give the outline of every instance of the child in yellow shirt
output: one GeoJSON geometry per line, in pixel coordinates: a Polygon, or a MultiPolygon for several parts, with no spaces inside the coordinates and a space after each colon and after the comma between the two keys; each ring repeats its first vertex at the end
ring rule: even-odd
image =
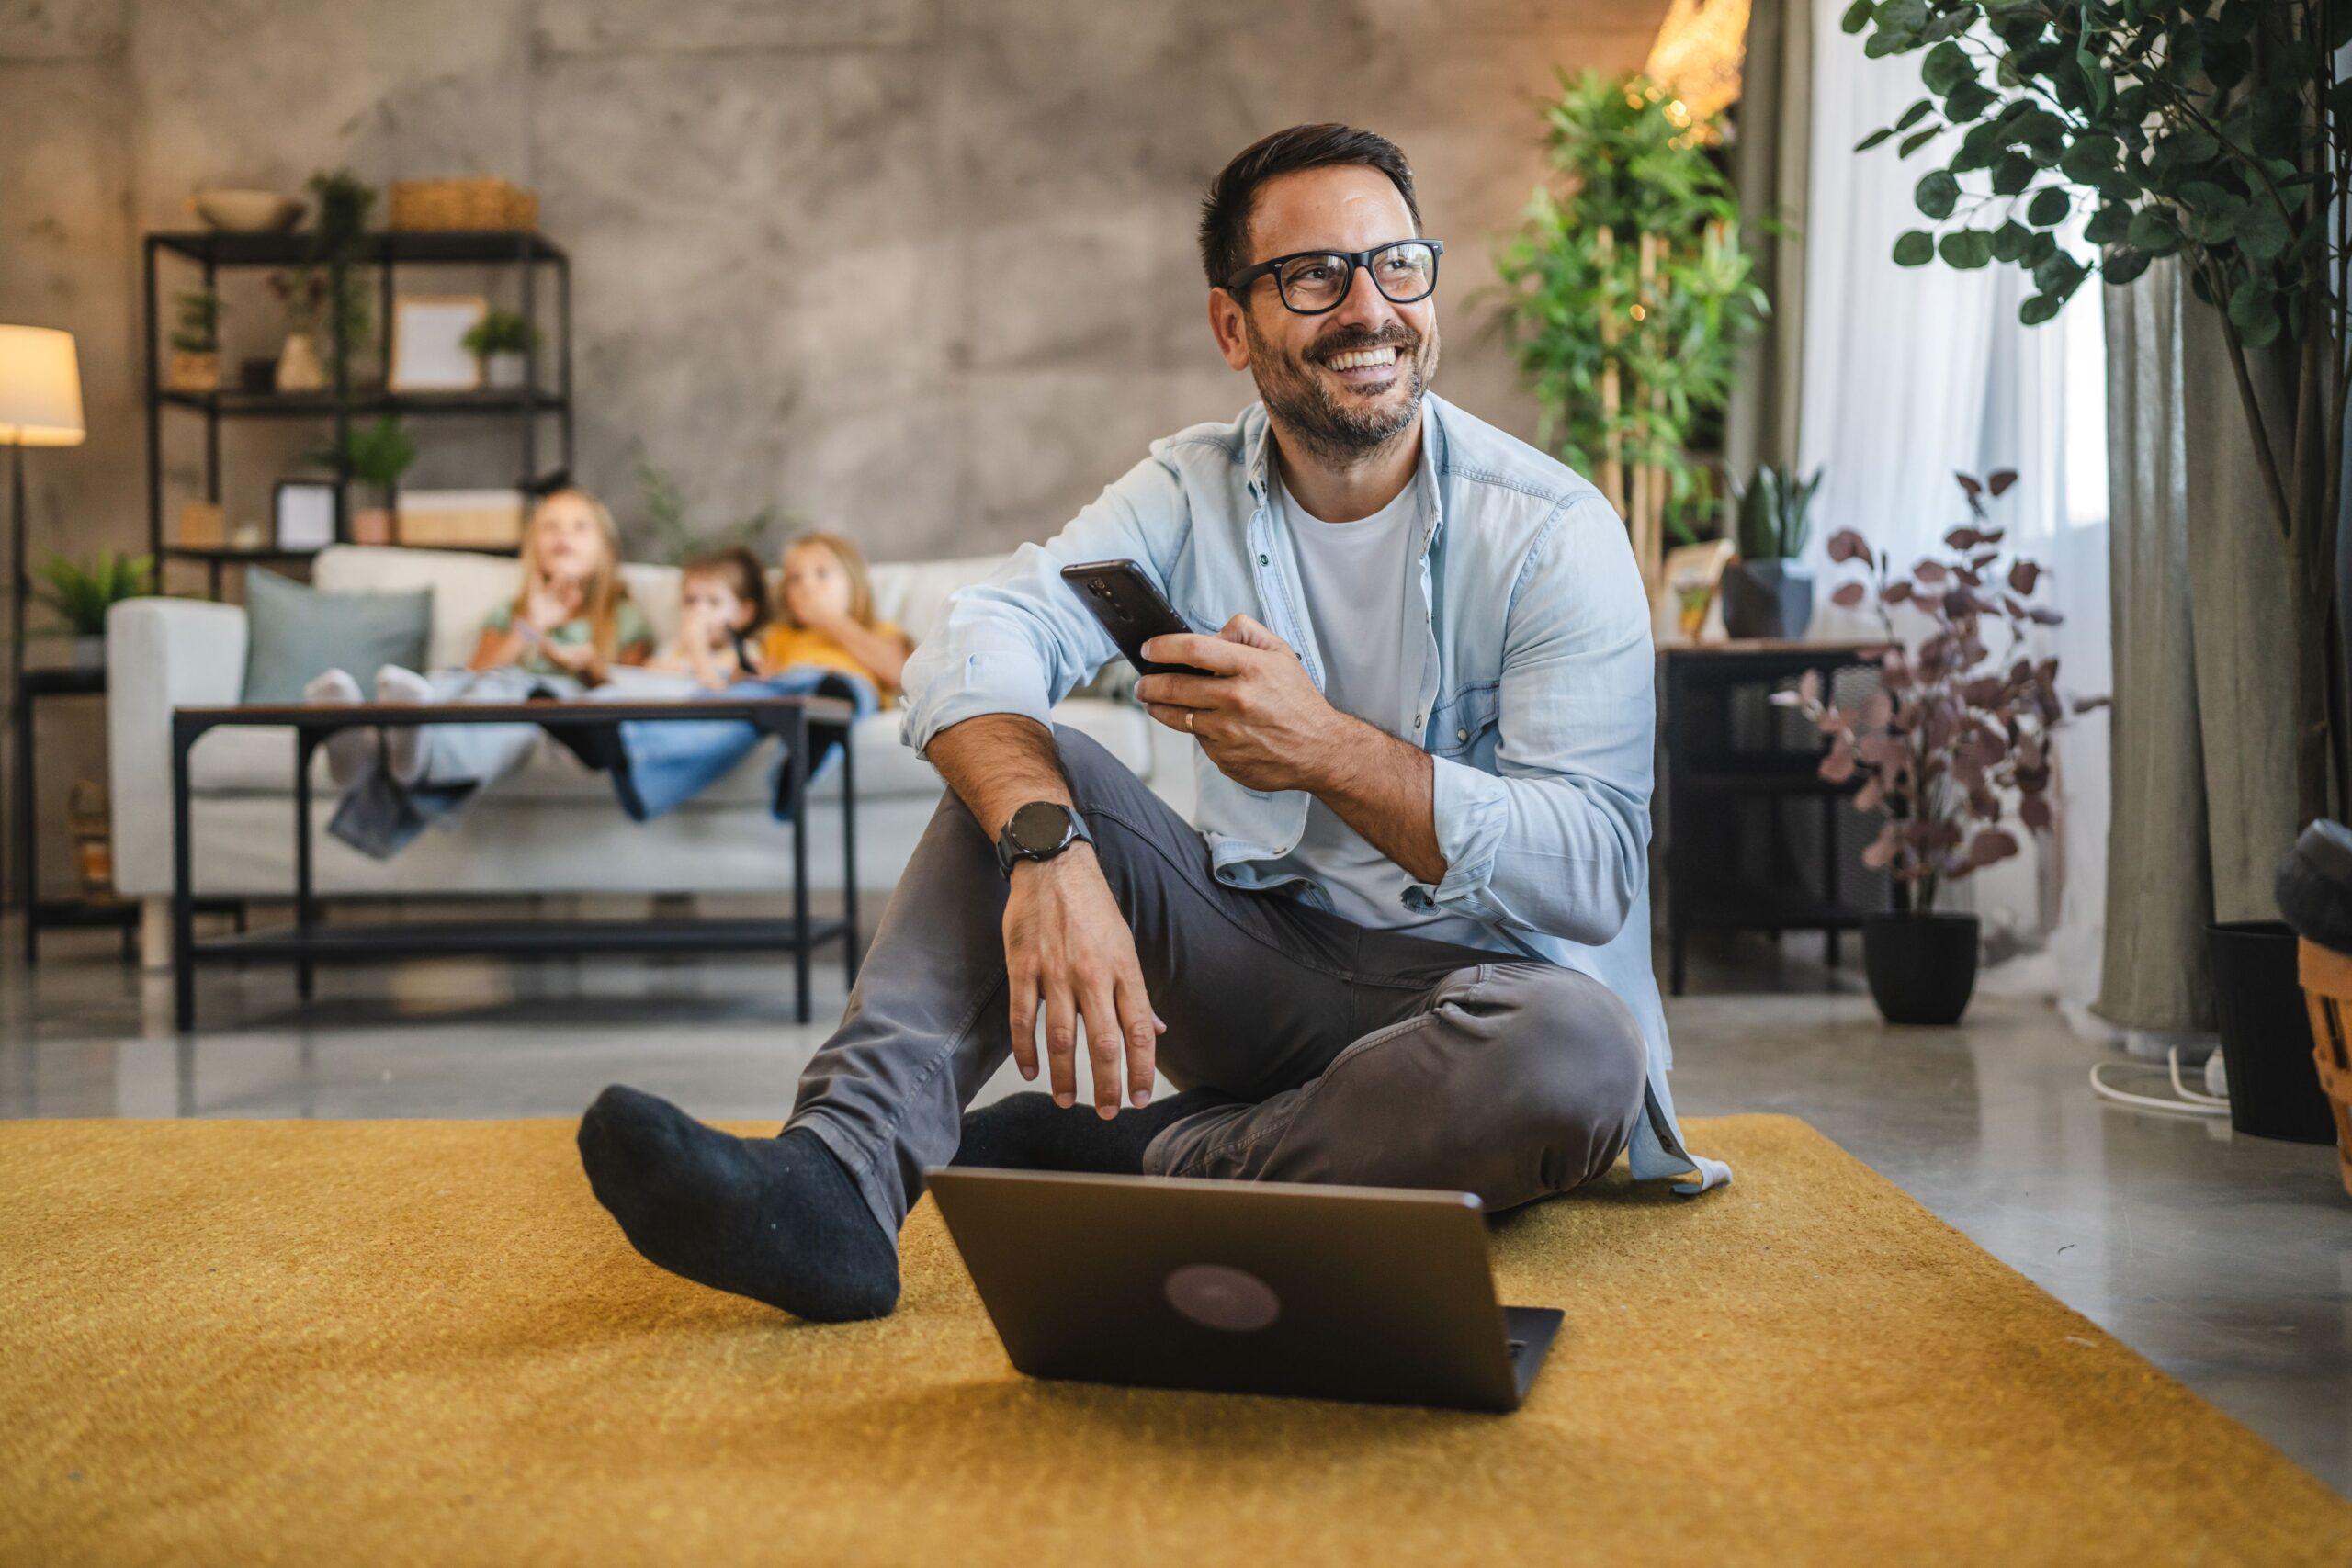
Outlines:
{"type": "Polygon", "coordinates": [[[783,556],[780,588],[781,615],[767,628],[761,646],[762,674],[772,676],[796,665],[832,669],[873,682],[885,707],[896,702],[912,642],[899,627],[875,616],[870,575],[861,553],[852,542],[836,533],[810,532],[797,536],[783,556]]]}

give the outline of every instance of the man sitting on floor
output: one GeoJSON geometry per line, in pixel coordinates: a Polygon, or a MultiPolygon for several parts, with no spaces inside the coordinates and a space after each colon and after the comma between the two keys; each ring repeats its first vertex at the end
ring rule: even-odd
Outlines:
{"type": "Polygon", "coordinates": [[[819,1320],[878,1316],[898,1301],[897,1232],[937,1163],[1467,1190],[1498,1209],[1580,1187],[1630,1146],[1634,1174],[1703,1190],[1729,1171],[1683,1150],[1667,1088],[1668,1039],[1650,963],[1646,863],[1654,716],[1648,605],[1623,525],[1596,489],[1553,459],[1425,392],[1439,363],[1438,242],[1423,238],[1410,171],[1397,147],[1374,133],[1322,124],[1277,132],[1243,152],[1215,180],[1200,223],[1211,331],[1229,367],[1250,370],[1261,399],[1232,423],[1197,426],[1164,440],[1057,535],[952,601],[946,626],[908,663],[906,734],[950,785],[881,920],[841,1025],[810,1063],[780,1136],[741,1141],[632,1089],[608,1088],[583,1117],[578,1140],[593,1189],[644,1257],[684,1277],[819,1320]],[[1160,637],[1147,657],[1211,673],[1146,676],[1137,689],[1152,717],[1198,739],[1198,830],[1089,738],[1051,725],[1049,708],[1117,653],[1057,569],[1104,558],[1133,558],[1201,634],[1160,637]],[[1010,1052],[1034,1080],[1040,1010],[1050,1089],[962,1113],[1010,1052]],[[1094,1104],[1076,1105],[1074,1061],[1082,1020],[1094,1104]],[[1183,1091],[1150,1099],[1161,1063],[1183,1091]]]}

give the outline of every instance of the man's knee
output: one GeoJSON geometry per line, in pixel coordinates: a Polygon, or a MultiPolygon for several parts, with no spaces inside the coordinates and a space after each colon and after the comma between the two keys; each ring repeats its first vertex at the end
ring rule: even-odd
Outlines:
{"type": "Polygon", "coordinates": [[[1540,1152],[1544,1185],[1552,1191],[1568,1190],[1602,1173],[1627,1144],[1643,1108],[1648,1050],[1637,1022],[1623,1001],[1597,980],[1571,970],[1530,964],[1509,966],[1494,978],[1502,1009],[1493,1046],[1506,1055],[1514,1089],[1499,1136],[1540,1152]]]}
{"type": "Polygon", "coordinates": [[[1132,771],[1096,739],[1069,725],[1057,724],[1052,727],[1052,734],[1064,773],[1081,806],[1091,804],[1093,796],[1141,784],[1132,771]]]}

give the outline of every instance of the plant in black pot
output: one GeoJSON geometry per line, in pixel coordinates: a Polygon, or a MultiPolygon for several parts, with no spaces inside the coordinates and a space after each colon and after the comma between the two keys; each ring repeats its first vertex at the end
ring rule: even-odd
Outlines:
{"type": "Polygon", "coordinates": [[[1865,965],[1874,999],[1889,1022],[1945,1025],[1958,1022],[1973,994],[1979,944],[1976,916],[1936,910],[1939,890],[2020,851],[2019,838],[2006,825],[2012,807],[2022,828],[2041,830],[2052,821],[2050,735],[2063,718],[2055,658],[2033,656],[2034,629],[2060,623],[2057,612],[2031,602],[2041,572],[2036,562],[2003,551],[2004,530],[1987,525],[1986,502],[2015,483],[2015,473],[2005,469],[1984,480],[1958,476],[1972,519],[1945,535],[1946,557],[1928,556],[1899,573],[1853,529],[1839,530],[1826,545],[1832,561],[1858,563],[1870,577],[1842,583],[1830,597],[1843,608],[1871,602],[1889,639],[1878,655],[1880,687],[1851,709],[1829,705],[1812,673],[1773,701],[1804,712],[1830,740],[1819,773],[1835,784],[1861,779],[1853,803],[1886,818],[1862,861],[1894,875],[1898,908],[1864,921],[1865,965]],[[1997,653],[1985,640],[2006,633],[1997,653]]]}
{"type": "Polygon", "coordinates": [[[1724,624],[1728,636],[1744,638],[1797,639],[1804,636],[1812,620],[1814,579],[1811,569],[1798,562],[1810,527],[1809,506],[1820,482],[1820,470],[1802,479],[1791,469],[1764,465],[1736,495],[1738,560],[1725,570],[1723,584],[1724,624]]]}

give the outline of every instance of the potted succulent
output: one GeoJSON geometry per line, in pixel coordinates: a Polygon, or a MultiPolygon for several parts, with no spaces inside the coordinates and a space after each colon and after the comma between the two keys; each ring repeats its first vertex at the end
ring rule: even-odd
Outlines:
{"type": "Polygon", "coordinates": [[[313,455],[313,460],[338,470],[349,481],[375,491],[379,505],[356,509],[351,515],[350,538],[359,544],[389,544],[394,542],[394,494],[399,479],[416,456],[415,443],[397,419],[388,415],[371,423],[352,428],[340,449],[330,446],[313,455]]]}
{"type": "Polygon", "coordinates": [[[462,344],[481,365],[484,386],[494,389],[520,389],[526,383],[526,353],[540,341],[537,329],[520,313],[493,309],[463,336],[462,344]]]}
{"type": "Polygon", "coordinates": [[[2041,570],[2031,560],[2004,554],[2002,528],[1987,526],[1986,501],[2010,489],[2017,476],[2005,469],[1984,480],[1958,475],[1971,519],[1945,535],[1946,557],[1928,556],[1898,572],[1853,529],[1840,529],[1827,543],[1831,561],[1858,563],[1870,577],[1840,585],[1830,597],[1844,608],[1871,602],[1889,640],[1877,655],[1881,687],[1852,709],[1827,705],[1814,673],[1772,700],[1804,713],[1830,740],[1819,772],[1829,782],[1862,781],[1853,801],[1886,819],[1861,858],[1894,878],[1897,910],[1864,919],[1865,966],[1875,1001],[1890,1023],[1957,1023],[1972,997],[1977,960],[1978,919],[1934,908],[1940,889],[2018,852],[2020,841],[2006,824],[2012,805],[2021,827],[2037,832],[2050,826],[2051,735],[2065,713],[2056,690],[2057,660],[2030,652],[2030,628],[2059,624],[2059,613],[2032,602],[2041,570]],[[1906,643],[1896,630],[1897,608],[1924,632],[1906,643]],[[1996,630],[2007,631],[2005,646],[1994,651],[1985,639],[1996,630]]]}
{"type": "Polygon", "coordinates": [[[107,549],[87,566],[59,555],[50,558],[40,569],[32,594],[60,620],[60,633],[71,638],[71,664],[77,669],[103,667],[107,615],[112,604],[124,600],[149,595],[155,591],[152,557],[121,555],[107,549]]]}
{"type": "Polygon", "coordinates": [[[1769,465],[1759,467],[1751,481],[1736,493],[1738,560],[1726,570],[1723,583],[1724,628],[1735,638],[1800,639],[1809,627],[1813,611],[1813,572],[1798,560],[1810,529],[1809,507],[1820,482],[1820,471],[1801,479],[1792,470],[1769,465]]]}
{"type": "Polygon", "coordinates": [[[177,324],[169,340],[173,352],[166,374],[166,384],[171,390],[197,393],[216,391],[220,385],[219,323],[222,308],[218,292],[209,288],[183,292],[176,299],[177,324]]]}

